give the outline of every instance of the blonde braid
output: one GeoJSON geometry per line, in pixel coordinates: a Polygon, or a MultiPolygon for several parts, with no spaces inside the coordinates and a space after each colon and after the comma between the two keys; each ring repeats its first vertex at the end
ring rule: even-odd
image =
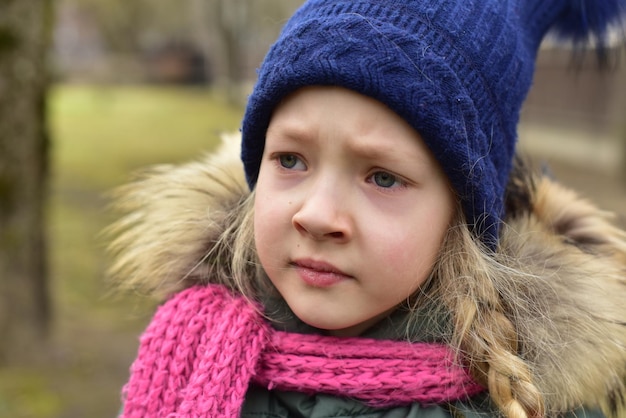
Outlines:
{"type": "Polygon", "coordinates": [[[454,320],[454,328],[451,342],[457,349],[475,377],[488,388],[490,396],[503,414],[509,418],[536,418],[545,416],[543,397],[534,383],[529,366],[518,354],[518,335],[512,320],[511,308],[504,305],[499,284],[521,272],[513,273],[510,268],[499,262],[496,257],[475,240],[463,220],[462,211],[458,211],[456,225],[450,229],[434,272],[433,297],[439,298],[452,313],[454,320]]]}

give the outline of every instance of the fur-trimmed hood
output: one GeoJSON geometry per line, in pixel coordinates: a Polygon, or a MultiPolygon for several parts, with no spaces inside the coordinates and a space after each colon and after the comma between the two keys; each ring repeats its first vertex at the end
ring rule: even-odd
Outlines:
{"type": "MultiPolygon", "coordinates": [[[[498,255],[515,269],[523,265],[526,273],[523,281],[513,279],[498,288],[506,302],[517,306],[512,322],[519,336],[520,354],[530,366],[533,379],[545,398],[549,411],[567,410],[582,405],[598,405],[618,418],[625,418],[626,371],[626,234],[610,222],[610,216],[547,177],[534,175],[520,164],[513,174],[508,188],[506,221],[502,229],[498,255]]],[[[162,298],[195,284],[213,282],[213,264],[206,261],[209,253],[216,254],[216,244],[221,257],[228,256],[230,248],[220,237],[238,218],[237,214],[250,194],[239,157],[239,135],[224,136],[224,143],[219,151],[200,161],[178,166],[159,166],[147,172],[135,182],[120,189],[115,204],[125,215],[108,230],[115,237],[110,247],[115,259],[111,272],[125,288],[140,289],[162,298]]]]}

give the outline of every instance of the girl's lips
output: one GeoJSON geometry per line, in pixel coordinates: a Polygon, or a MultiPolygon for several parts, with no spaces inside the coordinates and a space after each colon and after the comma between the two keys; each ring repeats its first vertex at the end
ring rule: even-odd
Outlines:
{"type": "Polygon", "coordinates": [[[290,264],[295,268],[295,269],[301,279],[308,285],[314,287],[329,287],[345,280],[353,278],[346,274],[329,263],[311,260],[296,260],[290,264]]]}

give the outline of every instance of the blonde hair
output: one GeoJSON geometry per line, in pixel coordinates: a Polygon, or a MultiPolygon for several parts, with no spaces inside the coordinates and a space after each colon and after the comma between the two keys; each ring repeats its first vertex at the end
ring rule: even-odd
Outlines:
{"type": "Polygon", "coordinates": [[[530,367],[519,355],[519,335],[514,318],[517,307],[514,303],[507,303],[505,293],[510,285],[504,286],[504,282],[527,276],[520,268],[512,268],[508,263],[512,260],[499,260],[502,254],[492,252],[473,236],[465,221],[462,210],[458,210],[456,218],[443,243],[439,258],[433,270],[433,281],[428,296],[442,302],[453,318],[453,331],[449,342],[477,380],[488,388],[490,396],[501,412],[508,418],[528,418],[543,417],[545,413],[544,398],[533,381],[530,367]]]}
{"type": "MultiPolygon", "coordinates": [[[[510,317],[511,309],[503,301],[498,284],[510,274],[519,275],[519,271],[514,272],[498,260],[498,256],[483,245],[470,232],[460,207],[446,236],[429,282],[418,297],[440,301],[451,313],[453,320],[453,329],[448,341],[479,382],[488,388],[491,398],[503,414],[509,418],[533,418],[545,416],[543,396],[533,383],[529,365],[518,355],[518,335],[510,317]]],[[[259,296],[274,291],[258,262],[254,245],[253,208],[254,192],[242,204],[238,217],[224,232],[216,248],[229,248],[231,256],[230,269],[215,279],[247,296],[258,301],[259,296]]],[[[219,253],[209,257],[220,264],[223,259],[219,253]]],[[[215,271],[221,269],[216,265],[215,271]]]]}

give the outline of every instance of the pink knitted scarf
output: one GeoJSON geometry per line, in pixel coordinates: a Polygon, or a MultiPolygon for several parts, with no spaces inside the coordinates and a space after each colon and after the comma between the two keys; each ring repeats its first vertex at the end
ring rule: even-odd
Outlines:
{"type": "Polygon", "coordinates": [[[323,393],[359,399],[372,406],[387,407],[412,403],[435,404],[466,398],[481,392],[483,388],[474,382],[464,369],[456,365],[452,354],[446,346],[436,344],[399,342],[357,338],[342,338],[281,332],[272,329],[255,306],[241,296],[234,296],[222,286],[192,287],[182,292],[160,307],[141,339],[138,357],[132,366],[130,379],[125,390],[123,418],[169,417],[238,417],[249,385],[252,381],[267,388],[312,393],[323,393]]]}

